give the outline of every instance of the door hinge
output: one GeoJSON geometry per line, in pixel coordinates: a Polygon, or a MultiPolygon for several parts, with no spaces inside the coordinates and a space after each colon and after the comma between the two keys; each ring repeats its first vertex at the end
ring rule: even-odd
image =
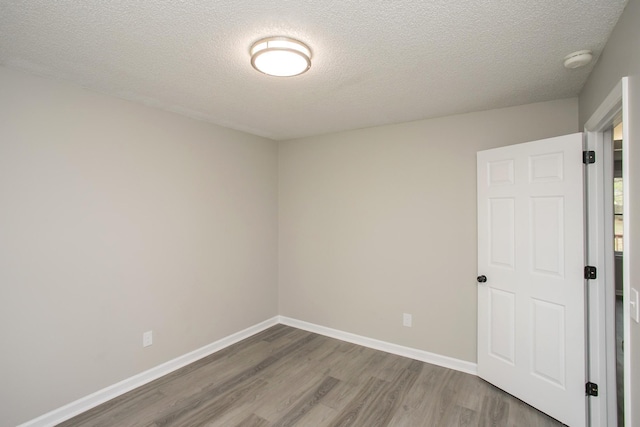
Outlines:
{"type": "Polygon", "coordinates": [[[590,382],[587,382],[586,385],[586,395],[589,396],[598,396],[598,385],[594,383],[590,382]]]}
{"type": "Polygon", "coordinates": [[[583,163],[586,164],[591,164],[595,163],[596,159],[595,158],[595,151],[583,151],[583,163]]]}
{"type": "Polygon", "coordinates": [[[597,268],[593,266],[585,266],[584,269],[584,278],[587,279],[596,279],[597,277],[597,268]]]}

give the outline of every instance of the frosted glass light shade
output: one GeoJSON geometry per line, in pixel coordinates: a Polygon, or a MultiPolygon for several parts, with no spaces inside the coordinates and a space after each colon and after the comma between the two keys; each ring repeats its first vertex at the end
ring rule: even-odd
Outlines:
{"type": "Polygon", "coordinates": [[[252,66],[257,70],[265,74],[281,77],[293,76],[301,74],[307,71],[311,65],[311,53],[309,48],[299,41],[285,37],[271,37],[260,40],[253,45],[250,50],[252,66]]]}

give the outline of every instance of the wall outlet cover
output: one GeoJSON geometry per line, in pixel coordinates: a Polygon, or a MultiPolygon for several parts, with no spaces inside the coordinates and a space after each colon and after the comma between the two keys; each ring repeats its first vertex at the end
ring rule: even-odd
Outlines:
{"type": "Polygon", "coordinates": [[[152,345],[153,343],[153,331],[148,331],[143,333],[143,347],[147,347],[152,345]]]}
{"type": "Polygon", "coordinates": [[[631,288],[630,291],[630,302],[629,300],[630,308],[630,316],[636,323],[640,323],[640,303],[638,290],[631,288]]]}
{"type": "Polygon", "coordinates": [[[407,327],[411,327],[412,325],[412,315],[407,313],[403,313],[403,326],[407,327]]]}

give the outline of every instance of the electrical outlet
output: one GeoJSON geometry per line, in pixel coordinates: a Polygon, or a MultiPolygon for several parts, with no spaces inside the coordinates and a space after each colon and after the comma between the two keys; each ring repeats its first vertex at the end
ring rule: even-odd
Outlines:
{"type": "Polygon", "coordinates": [[[153,343],[153,331],[148,331],[143,333],[143,344],[142,342],[143,347],[147,347],[152,345],[153,343]]]}
{"type": "Polygon", "coordinates": [[[403,326],[407,327],[411,327],[412,325],[412,315],[407,313],[403,313],[403,326]]]}

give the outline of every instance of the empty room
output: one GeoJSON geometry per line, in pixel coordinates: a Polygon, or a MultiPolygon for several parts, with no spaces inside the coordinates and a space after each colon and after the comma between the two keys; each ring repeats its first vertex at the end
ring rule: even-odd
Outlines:
{"type": "Polygon", "coordinates": [[[271,2],[265,1],[0,1],[0,427],[84,426],[640,426],[640,254],[640,170],[630,166],[640,161],[640,0],[499,2],[414,1],[271,2]]]}

